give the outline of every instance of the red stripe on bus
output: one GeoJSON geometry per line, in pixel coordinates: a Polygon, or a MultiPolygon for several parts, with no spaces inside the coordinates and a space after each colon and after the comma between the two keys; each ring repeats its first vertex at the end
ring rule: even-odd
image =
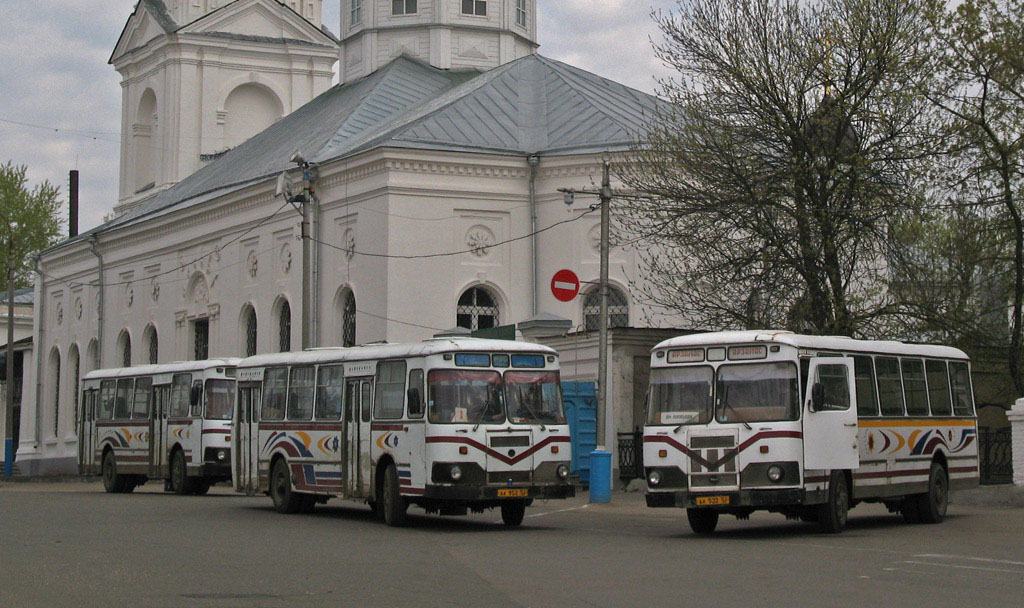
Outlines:
{"type": "Polygon", "coordinates": [[[484,445],[477,441],[467,437],[443,436],[426,437],[426,443],[441,443],[464,444],[475,448],[509,465],[515,464],[525,459],[549,444],[558,442],[565,443],[569,443],[571,439],[567,436],[550,436],[514,457],[510,457],[484,445]]]}
{"type": "Polygon", "coordinates": [[[229,435],[231,431],[228,429],[203,429],[202,432],[203,435],[210,434],[220,434],[229,435]]]}
{"type": "Polygon", "coordinates": [[[168,419],[167,423],[177,425],[185,425],[190,424],[194,421],[191,419],[183,419],[177,418],[179,419],[168,419]]]}
{"type": "Polygon", "coordinates": [[[265,431],[339,431],[343,430],[344,426],[340,424],[334,424],[288,423],[277,423],[269,424],[260,422],[259,429],[265,431]]]}
{"type": "Polygon", "coordinates": [[[107,421],[105,422],[96,422],[96,427],[149,427],[149,421],[120,421],[122,422],[114,421],[107,421]]]}
{"type": "Polygon", "coordinates": [[[371,423],[371,430],[376,431],[405,431],[405,425],[401,423],[396,424],[390,423],[371,423]]]}
{"type": "Polygon", "coordinates": [[[425,488],[412,488],[404,487],[400,489],[402,494],[408,494],[421,495],[425,493],[425,488]]]}

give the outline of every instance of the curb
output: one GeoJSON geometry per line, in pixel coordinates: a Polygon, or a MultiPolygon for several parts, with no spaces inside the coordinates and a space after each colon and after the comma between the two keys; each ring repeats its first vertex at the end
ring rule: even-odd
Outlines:
{"type": "Polygon", "coordinates": [[[950,494],[950,500],[951,504],[974,506],[991,506],[1024,508],[1024,486],[1016,485],[994,485],[990,486],[982,486],[969,490],[955,491],[950,494]]]}

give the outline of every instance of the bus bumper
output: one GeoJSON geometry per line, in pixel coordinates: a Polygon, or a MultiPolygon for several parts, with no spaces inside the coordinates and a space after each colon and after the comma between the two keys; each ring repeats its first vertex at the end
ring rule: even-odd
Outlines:
{"type": "Polygon", "coordinates": [[[743,490],[713,493],[703,492],[697,493],[685,491],[665,492],[647,492],[646,499],[648,507],[657,508],[701,508],[730,509],[738,507],[755,508],[768,508],[780,506],[809,504],[808,495],[802,488],[785,489],[743,490]],[[697,504],[698,498],[714,498],[717,504],[697,504]]]}
{"type": "Polygon", "coordinates": [[[575,487],[570,484],[551,484],[549,485],[514,486],[469,486],[447,485],[427,485],[423,497],[429,499],[448,501],[498,501],[517,498],[524,499],[563,499],[575,496],[575,487]]]}

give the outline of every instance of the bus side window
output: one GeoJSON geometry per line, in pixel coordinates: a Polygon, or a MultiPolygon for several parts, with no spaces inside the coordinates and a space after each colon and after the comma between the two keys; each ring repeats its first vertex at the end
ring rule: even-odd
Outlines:
{"type": "Polygon", "coordinates": [[[363,422],[370,422],[370,417],[372,400],[371,397],[371,382],[368,380],[361,383],[361,389],[360,400],[361,404],[360,408],[361,412],[361,418],[363,422]]]}
{"type": "Polygon", "coordinates": [[[382,363],[378,366],[373,415],[374,419],[401,419],[404,409],[405,377],[406,361],[389,361],[382,363]]]}
{"type": "Polygon", "coordinates": [[[266,369],[264,383],[264,393],[260,420],[283,420],[285,415],[285,408],[287,393],[287,380],[288,368],[284,367],[266,369]]]}
{"type": "Polygon", "coordinates": [[[320,420],[340,420],[343,404],[344,380],[342,366],[323,366],[318,369],[317,374],[316,418],[320,420]]]}
{"type": "Polygon", "coordinates": [[[196,417],[202,416],[203,408],[203,381],[198,379],[193,382],[189,396],[189,402],[191,406],[191,416],[196,417]]]}
{"type": "Polygon", "coordinates": [[[948,416],[952,414],[952,409],[949,380],[946,361],[928,359],[925,364],[927,380],[932,414],[938,416],[948,416]]]}
{"type": "Polygon", "coordinates": [[[115,386],[115,380],[103,380],[101,383],[101,397],[97,417],[97,419],[103,420],[107,420],[111,419],[113,413],[115,386]]]}
{"type": "Polygon", "coordinates": [[[893,357],[876,357],[875,363],[879,401],[882,416],[902,416],[904,412],[903,392],[900,373],[899,360],[893,357]]]}
{"type": "Polygon", "coordinates": [[[929,410],[924,368],[922,360],[914,358],[902,358],[901,366],[907,414],[911,416],[929,416],[929,410]]]}
{"type": "Polygon", "coordinates": [[[972,416],[974,412],[970,374],[968,364],[961,361],[954,361],[949,363],[949,369],[954,399],[953,400],[953,407],[954,415],[961,416],[972,416]]]}
{"type": "Polygon", "coordinates": [[[152,400],[153,378],[137,378],[135,386],[132,417],[135,419],[149,419],[150,405],[152,400]]]}
{"type": "Polygon", "coordinates": [[[847,368],[841,365],[818,365],[816,382],[822,386],[823,401],[820,411],[842,411],[850,408],[847,368]]]}
{"type": "Polygon", "coordinates": [[[116,391],[114,401],[114,418],[120,420],[131,419],[131,399],[133,387],[133,379],[129,378],[123,379],[118,379],[116,383],[116,391]]]}
{"type": "Polygon", "coordinates": [[[877,416],[879,412],[877,399],[875,391],[875,376],[872,358],[868,356],[853,356],[854,364],[858,416],[877,416]]]}
{"type": "Polygon", "coordinates": [[[422,369],[414,369],[409,372],[409,378],[407,394],[408,402],[408,416],[415,419],[422,418],[424,413],[423,400],[423,388],[424,374],[422,369]]]}
{"type": "Polygon", "coordinates": [[[180,418],[187,416],[189,411],[189,396],[191,381],[191,374],[174,374],[172,381],[172,392],[169,417],[180,418]]]}

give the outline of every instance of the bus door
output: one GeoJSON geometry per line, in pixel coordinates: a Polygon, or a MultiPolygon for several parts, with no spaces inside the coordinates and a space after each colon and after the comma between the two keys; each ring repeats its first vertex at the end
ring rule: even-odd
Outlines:
{"type": "Polygon", "coordinates": [[[151,417],[150,438],[150,467],[149,476],[159,478],[168,476],[167,420],[171,392],[170,377],[167,384],[154,385],[151,417]]]}
{"type": "Polygon", "coordinates": [[[858,425],[853,378],[853,362],[852,358],[827,357],[810,358],[805,396],[803,431],[805,469],[825,470],[854,469],[859,466],[859,454],[857,444],[858,425]]]}
{"type": "Polygon", "coordinates": [[[344,474],[346,495],[351,497],[370,496],[370,478],[369,474],[370,460],[370,413],[372,390],[372,379],[368,378],[346,379],[345,400],[344,432],[345,446],[345,469],[344,474]]]}
{"type": "Polygon", "coordinates": [[[256,478],[258,451],[258,435],[257,422],[260,405],[260,383],[241,383],[238,387],[238,393],[236,419],[236,427],[234,431],[235,442],[232,450],[235,455],[235,463],[234,470],[236,490],[251,495],[256,494],[258,483],[256,478]]]}
{"type": "Polygon", "coordinates": [[[79,470],[82,475],[91,473],[90,467],[93,465],[94,453],[95,430],[94,426],[95,406],[98,390],[91,389],[83,392],[78,434],[79,440],[79,470]]]}

